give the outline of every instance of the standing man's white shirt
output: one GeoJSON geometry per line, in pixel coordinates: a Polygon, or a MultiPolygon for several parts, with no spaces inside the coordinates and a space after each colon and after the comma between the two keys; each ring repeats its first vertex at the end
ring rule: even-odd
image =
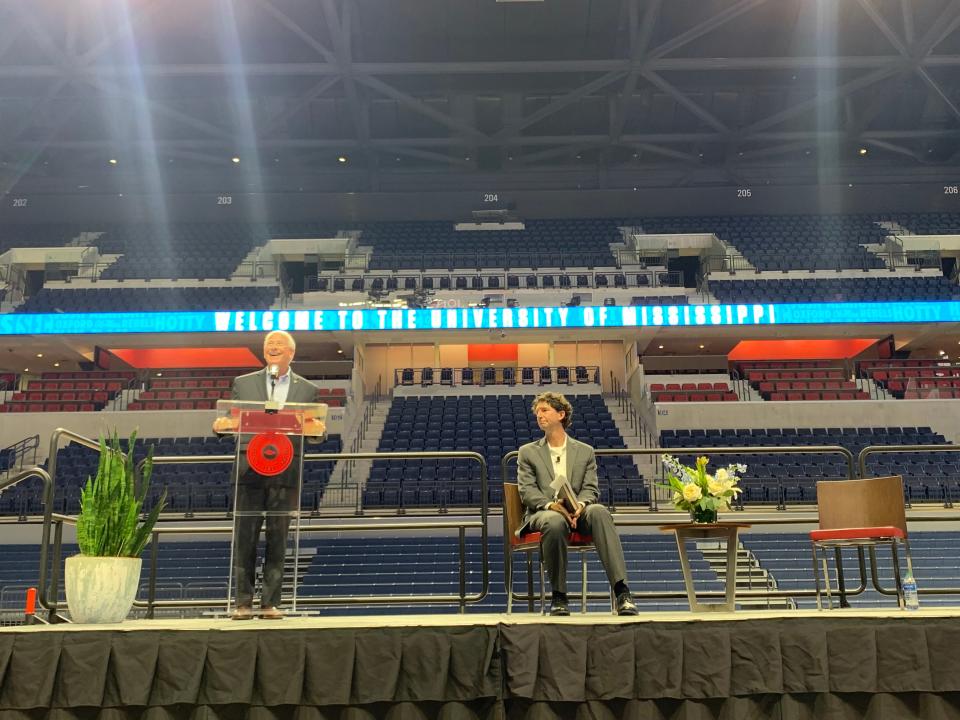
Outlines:
{"type": "MultiPolygon", "coordinates": [[[[273,400],[277,402],[281,405],[285,404],[289,393],[290,385],[290,371],[276,379],[275,386],[273,390],[273,400]]],[[[268,400],[271,396],[271,386],[272,380],[268,372],[266,376],[266,388],[268,400]]]]}

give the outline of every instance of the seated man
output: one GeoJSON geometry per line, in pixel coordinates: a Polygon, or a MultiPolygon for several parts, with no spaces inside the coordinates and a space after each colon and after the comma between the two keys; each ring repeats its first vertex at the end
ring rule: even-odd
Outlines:
{"type": "Polygon", "coordinates": [[[551,616],[567,616],[569,612],[566,590],[567,546],[572,529],[591,536],[616,597],[616,608],[619,615],[636,615],[638,611],[626,582],[626,572],[623,551],[611,514],[602,504],[598,504],[599,490],[596,459],[593,448],[568,436],[566,430],[572,420],[573,407],[561,393],[543,392],[535,398],[532,407],[545,438],[520,447],[518,461],[518,482],[519,492],[526,509],[525,523],[517,533],[540,532],[543,557],[552,587],[551,616]],[[571,514],[562,503],[556,501],[555,491],[549,485],[561,474],[567,478],[579,502],[577,510],[571,514]]]}

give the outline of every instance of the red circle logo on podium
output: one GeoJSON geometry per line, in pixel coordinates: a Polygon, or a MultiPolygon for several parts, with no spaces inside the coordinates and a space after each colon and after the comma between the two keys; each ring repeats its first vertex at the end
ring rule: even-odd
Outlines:
{"type": "Polygon", "coordinates": [[[286,435],[278,433],[261,433],[252,437],[248,445],[246,453],[249,466],[257,473],[266,476],[275,476],[288,469],[293,459],[294,453],[293,445],[286,435]]]}

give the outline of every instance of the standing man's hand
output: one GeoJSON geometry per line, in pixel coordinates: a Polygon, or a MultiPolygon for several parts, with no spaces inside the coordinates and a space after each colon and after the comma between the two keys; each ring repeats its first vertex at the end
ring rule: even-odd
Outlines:
{"type": "Polygon", "coordinates": [[[239,424],[237,420],[233,418],[225,416],[220,416],[215,419],[213,425],[213,431],[216,433],[225,433],[236,432],[239,426],[239,424]]]}
{"type": "Polygon", "coordinates": [[[316,418],[309,417],[311,418],[304,418],[303,427],[303,434],[310,436],[323,436],[326,432],[326,427],[324,422],[316,418]]]}

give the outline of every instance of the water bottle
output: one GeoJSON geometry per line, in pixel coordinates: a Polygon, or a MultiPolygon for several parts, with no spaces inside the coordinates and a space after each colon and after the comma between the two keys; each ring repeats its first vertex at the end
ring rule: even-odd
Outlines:
{"type": "Polygon", "coordinates": [[[915,610],[919,609],[919,598],[917,584],[912,572],[908,570],[902,584],[904,596],[905,609],[910,610],[915,610]]]}

